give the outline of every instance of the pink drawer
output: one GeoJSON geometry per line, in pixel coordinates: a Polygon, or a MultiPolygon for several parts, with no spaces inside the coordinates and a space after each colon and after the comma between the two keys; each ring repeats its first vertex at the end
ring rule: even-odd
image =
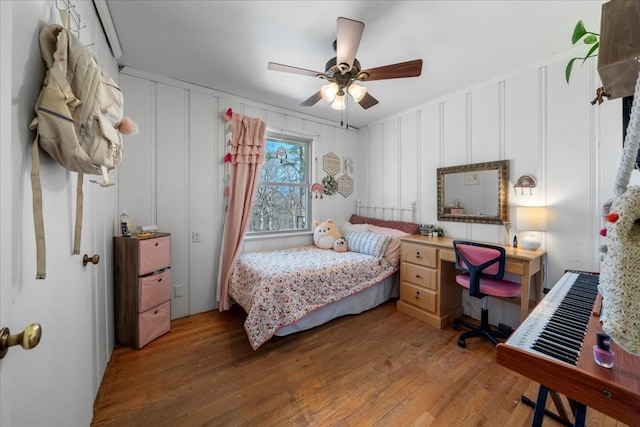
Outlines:
{"type": "Polygon", "coordinates": [[[138,257],[139,261],[138,270],[138,275],[144,275],[170,266],[170,236],[165,236],[156,238],[140,240],[138,249],[139,251],[138,257]]]}
{"type": "Polygon", "coordinates": [[[146,344],[170,330],[170,302],[168,301],[162,304],[144,312],[139,314],[139,333],[138,348],[142,348],[146,344]]]}
{"type": "Polygon", "coordinates": [[[170,269],[159,273],[143,277],[139,279],[139,305],[138,312],[144,312],[160,304],[170,300],[170,292],[171,274],[170,269]]]}

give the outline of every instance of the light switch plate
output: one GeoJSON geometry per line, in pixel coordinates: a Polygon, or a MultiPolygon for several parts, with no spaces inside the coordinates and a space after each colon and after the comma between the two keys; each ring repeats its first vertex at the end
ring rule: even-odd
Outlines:
{"type": "Polygon", "coordinates": [[[185,296],[184,295],[184,284],[176,284],[178,285],[174,285],[174,297],[176,298],[185,296]]]}

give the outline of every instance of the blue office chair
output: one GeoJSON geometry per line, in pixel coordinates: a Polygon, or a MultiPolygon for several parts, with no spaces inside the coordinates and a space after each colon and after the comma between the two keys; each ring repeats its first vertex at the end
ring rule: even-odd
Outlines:
{"type": "Polygon", "coordinates": [[[500,323],[495,331],[489,324],[488,319],[487,296],[512,298],[521,294],[521,287],[520,283],[504,279],[504,273],[506,261],[505,251],[503,247],[474,242],[454,240],[453,245],[455,252],[455,267],[464,273],[456,276],[457,283],[469,290],[469,295],[482,300],[481,322],[479,326],[459,319],[453,320],[453,328],[457,331],[461,325],[471,330],[461,334],[458,340],[458,345],[464,348],[466,338],[482,336],[491,341],[495,345],[499,344],[497,339],[507,339],[512,332],[512,327],[500,323]]]}

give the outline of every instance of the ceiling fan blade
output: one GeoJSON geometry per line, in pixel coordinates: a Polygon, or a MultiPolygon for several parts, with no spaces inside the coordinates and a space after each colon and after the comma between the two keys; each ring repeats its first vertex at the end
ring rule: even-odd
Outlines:
{"type": "Polygon", "coordinates": [[[316,93],[300,104],[302,106],[311,106],[315,104],[320,100],[322,99],[322,96],[321,91],[316,92],[316,93]]]}
{"type": "Polygon", "coordinates": [[[352,68],[354,61],[364,29],[364,23],[346,18],[340,16],[337,20],[337,29],[336,50],[337,64],[343,74],[352,68]]]}
{"type": "Polygon", "coordinates": [[[422,59],[393,64],[374,68],[361,71],[356,78],[358,80],[366,81],[401,78],[420,76],[422,68],[422,59]]]}
{"type": "Polygon", "coordinates": [[[268,69],[271,70],[291,73],[310,76],[315,77],[323,77],[325,74],[321,72],[295,67],[281,64],[272,62],[268,62],[268,69]]]}
{"type": "Polygon", "coordinates": [[[367,92],[364,97],[360,100],[359,104],[363,109],[367,109],[377,104],[378,104],[379,101],[372,96],[367,92]]]}

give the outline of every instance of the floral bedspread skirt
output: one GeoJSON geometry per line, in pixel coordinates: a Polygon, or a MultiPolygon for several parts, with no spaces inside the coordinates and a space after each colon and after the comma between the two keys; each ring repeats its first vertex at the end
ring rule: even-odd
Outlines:
{"type": "Polygon", "coordinates": [[[312,246],[303,246],[285,250],[241,254],[231,278],[229,291],[230,296],[247,311],[247,318],[244,325],[251,345],[255,350],[274,335],[277,329],[294,323],[312,311],[370,287],[397,271],[385,261],[372,256],[350,251],[341,253],[312,246]]]}

